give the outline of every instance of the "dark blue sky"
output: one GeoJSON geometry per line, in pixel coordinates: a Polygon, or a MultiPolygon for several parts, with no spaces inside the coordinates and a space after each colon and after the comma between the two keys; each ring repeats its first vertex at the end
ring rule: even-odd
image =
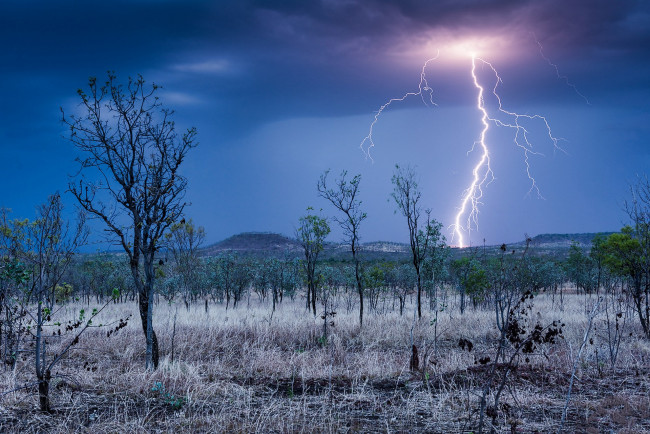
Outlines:
{"type": "Polygon", "coordinates": [[[315,183],[325,169],[362,174],[361,197],[369,216],[362,228],[362,240],[407,240],[406,224],[389,201],[391,173],[395,163],[416,165],[425,206],[446,226],[452,223],[478,153],[468,153],[482,130],[471,73],[471,58],[454,54],[456,45],[474,48],[498,69],[503,80],[500,88],[504,109],[546,116],[565,153],[556,151],[540,129],[531,126],[534,149],[542,154],[530,157],[531,168],[544,199],[526,194],[530,187],[522,154],[513,144],[511,131],[488,130],[495,179],[484,191],[477,230],[470,234],[474,244],[518,241],[527,233],[615,231],[627,220],[621,209],[630,183],[650,168],[650,5],[645,1],[489,0],[402,1],[366,0],[280,1],[19,1],[8,0],[0,4],[0,91],[2,108],[0,119],[0,206],[12,208],[16,216],[33,217],[35,206],[56,190],[66,191],[68,175],[75,171],[75,151],[66,138],[58,109],[76,110],[76,89],[85,86],[89,76],[103,77],[109,69],[124,78],[138,74],[163,86],[163,103],[175,110],[178,127],[197,126],[200,145],[191,154],[184,169],[189,181],[187,214],[206,229],[210,243],[243,231],[271,231],[292,235],[299,216],[311,205],[332,216],[334,210],[316,195],[315,183]],[[392,105],[383,113],[374,132],[373,164],[359,148],[377,109],[389,99],[417,89],[421,65],[439,50],[441,58],[429,64],[427,75],[437,107],[426,108],[416,99],[392,105]],[[590,103],[567,85],[540,53],[535,36],[548,57],[590,103]]]}

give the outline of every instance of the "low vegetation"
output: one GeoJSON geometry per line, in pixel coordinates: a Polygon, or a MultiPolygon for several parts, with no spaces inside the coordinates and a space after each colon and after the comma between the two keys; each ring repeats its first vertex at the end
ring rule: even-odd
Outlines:
{"type": "MultiPolygon", "coordinates": [[[[369,313],[360,330],[357,313],[339,305],[325,341],[322,337],[322,318],[306,315],[303,301],[283,302],[275,312],[254,298],[234,310],[222,304],[192,304],[188,309],[160,299],[154,324],[160,333],[162,359],[158,370],[143,370],[144,351],[142,331],[135,322],[108,337],[105,330],[98,328],[88,331],[54,374],[51,413],[38,413],[36,388],[17,389],[32,380],[28,354],[22,352],[14,370],[5,369],[0,387],[5,391],[0,412],[0,429],[5,432],[134,431],[321,432],[344,431],[385,432],[389,431],[468,432],[478,425],[481,396],[490,376],[491,364],[485,361],[497,352],[499,334],[492,311],[478,307],[459,314],[459,297],[446,293],[446,309],[437,315],[438,339],[433,343],[433,313],[425,309],[422,320],[413,322],[414,303],[407,303],[408,315],[399,315],[398,310],[369,313]],[[419,370],[409,370],[411,339],[419,347],[419,370]],[[171,345],[176,355],[171,363],[171,345]]],[[[525,326],[563,321],[563,338],[554,343],[542,343],[513,367],[497,409],[488,409],[487,415],[496,414],[494,423],[498,431],[549,432],[558,431],[574,361],[578,369],[564,430],[635,432],[650,431],[650,382],[648,376],[650,344],[640,336],[641,328],[629,322],[619,322],[622,333],[615,363],[610,360],[607,311],[600,309],[583,353],[575,360],[589,319],[585,308],[595,303],[598,296],[585,296],[566,289],[562,304],[549,293],[536,296],[525,326]]],[[[107,322],[139,313],[134,303],[110,304],[102,314],[107,322]]],[[[61,316],[74,320],[85,304],[73,303],[66,306],[61,316]]],[[[506,369],[501,363],[495,369],[506,369]]]]}

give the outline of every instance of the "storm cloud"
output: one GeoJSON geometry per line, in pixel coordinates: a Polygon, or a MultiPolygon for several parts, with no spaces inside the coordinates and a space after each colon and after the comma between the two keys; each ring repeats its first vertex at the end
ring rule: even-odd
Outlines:
{"type": "MultiPolygon", "coordinates": [[[[64,136],[58,109],[75,110],[75,90],[86,83],[89,76],[101,77],[113,69],[121,77],[140,75],[164,86],[163,101],[176,110],[179,125],[199,128],[201,145],[191,166],[197,178],[191,180],[192,211],[215,241],[240,230],[271,230],[290,234],[297,212],[314,201],[309,196],[318,173],[343,161],[348,168],[369,173],[366,177],[389,180],[392,161],[410,159],[424,166],[442,164],[450,158],[443,145],[464,141],[463,155],[473,140],[453,132],[443,132],[435,117],[427,134],[435,130],[435,161],[423,165],[422,158],[396,152],[387,142],[378,157],[386,160],[373,166],[357,151],[373,114],[387,99],[416,88],[422,64],[437,48],[471,35],[476,38],[497,37],[504,41],[496,65],[502,71],[508,103],[522,110],[547,110],[568,141],[566,163],[581,174],[580,183],[613,195],[625,195],[626,184],[634,173],[642,171],[647,153],[648,98],[650,96],[650,4],[647,1],[323,0],[323,1],[9,1],[0,6],[0,38],[4,42],[0,59],[2,114],[0,119],[0,165],[4,186],[21,179],[18,190],[3,193],[0,203],[27,215],[53,188],[64,190],[75,154],[64,136]],[[265,216],[273,200],[297,185],[293,200],[286,199],[285,213],[276,210],[265,216]],[[599,179],[581,166],[587,163],[597,170],[616,164],[616,179],[599,179]],[[211,197],[209,184],[237,186],[211,197]],[[590,106],[565,83],[567,80],[589,98],[590,106]],[[221,209],[223,203],[237,203],[229,213],[221,209]],[[616,141],[620,160],[612,161],[616,141]]],[[[433,64],[429,72],[441,117],[450,116],[446,124],[468,129],[461,119],[471,110],[474,92],[462,67],[433,64]]],[[[600,219],[577,210],[566,219],[588,221],[585,230],[614,230],[622,221],[620,208],[601,215],[600,219]]],[[[573,231],[579,225],[545,224],[554,210],[568,207],[568,197],[559,198],[542,210],[531,231],[573,231]]],[[[393,217],[380,217],[370,223],[368,238],[401,238],[397,229],[384,235],[380,229],[393,217]]],[[[380,198],[372,210],[377,214],[386,208],[387,182],[368,187],[366,195],[380,198]]],[[[485,230],[501,242],[504,237],[520,238],[519,234],[496,230],[488,223],[485,230]]],[[[393,108],[396,111],[417,109],[410,103],[393,108]]],[[[552,179],[546,183],[551,194],[556,187],[552,179]]],[[[618,197],[612,197],[607,206],[615,208],[618,197]]],[[[558,184],[567,176],[555,174],[558,184]]],[[[453,209],[450,201],[439,208],[453,209]]],[[[447,201],[446,195],[430,200],[447,201]]]]}

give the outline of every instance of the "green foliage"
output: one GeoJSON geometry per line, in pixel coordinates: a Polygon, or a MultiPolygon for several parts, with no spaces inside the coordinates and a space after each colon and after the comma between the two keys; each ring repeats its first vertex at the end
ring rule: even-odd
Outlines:
{"type": "Polygon", "coordinates": [[[585,254],[582,248],[577,243],[573,243],[570,248],[569,256],[565,264],[565,267],[569,280],[573,282],[577,288],[589,293],[595,290],[597,285],[597,272],[595,266],[596,265],[592,257],[585,254]]]}
{"type": "Polygon", "coordinates": [[[484,299],[486,290],[490,287],[490,284],[487,273],[484,267],[476,258],[468,257],[463,257],[452,262],[452,266],[460,287],[462,291],[471,296],[473,302],[478,303],[484,299]]]}
{"type": "Polygon", "coordinates": [[[297,232],[298,238],[305,248],[305,249],[309,248],[312,253],[317,254],[323,250],[323,244],[325,239],[331,230],[326,218],[321,217],[312,213],[313,209],[312,207],[307,207],[307,214],[299,218],[299,226],[297,232]]]}
{"type": "Polygon", "coordinates": [[[71,296],[72,296],[74,289],[72,285],[64,282],[64,283],[55,285],[55,295],[56,299],[62,302],[68,301],[71,296]]]}
{"type": "Polygon", "coordinates": [[[155,382],[151,390],[153,392],[157,392],[158,398],[162,399],[163,403],[168,406],[175,411],[180,410],[184,406],[187,401],[184,397],[178,397],[166,391],[164,384],[161,382],[155,382]]]}
{"type": "Polygon", "coordinates": [[[311,304],[311,308],[314,315],[316,315],[316,288],[319,284],[317,280],[316,266],[319,254],[323,249],[324,240],[330,232],[330,228],[326,218],[321,217],[312,213],[313,208],[307,207],[307,214],[299,218],[299,226],[296,232],[297,237],[303,248],[304,252],[304,260],[303,264],[308,292],[307,293],[307,305],[311,304]]]}
{"type": "Polygon", "coordinates": [[[31,277],[31,273],[29,269],[21,262],[14,258],[8,261],[11,261],[4,264],[0,270],[0,279],[7,280],[11,281],[17,285],[21,285],[27,283],[31,277]]]}
{"type": "Polygon", "coordinates": [[[365,269],[363,275],[364,283],[364,287],[369,288],[379,288],[385,285],[386,274],[388,266],[385,264],[373,264],[365,269]]]}
{"type": "Polygon", "coordinates": [[[633,278],[642,272],[643,258],[643,250],[640,241],[633,237],[633,229],[629,225],[622,228],[620,233],[611,234],[601,246],[604,264],[614,273],[621,276],[628,276],[633,278]]]}

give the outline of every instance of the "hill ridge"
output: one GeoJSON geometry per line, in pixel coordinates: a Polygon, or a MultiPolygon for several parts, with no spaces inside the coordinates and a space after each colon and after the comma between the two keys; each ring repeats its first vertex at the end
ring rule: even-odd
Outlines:
{"type": "MultiPolygon", "coordinates": [[[[201,251],[203,255],[213,255],[228,252],[247,254],[301,254],[302,248],[299,241],[283,234],[267,231],[248,231],[233,235],[225,239],[202,248],[201,251]]],[[[541,234],[531,237],[531,249],[567,249],[574,243],[587,247],[591,247],[591,240],[598,234],[609,235],[615,232],[590,232],[586,233],[555,233],[541,234]]],[[[410,248],[407,243],[392,241],[372,241],[362,243],[362,250],[369,253],[384,254],[408,254],[410,248]]],[[[326,242],[324,255],[329,257],[337,255],[345,251],[348,247],[345,243],[335,242],[326,242]]],[[[525,244],[525,240],[507,244],[511,246],[521,246],[525,244]]],[[[492,247],[499,246],[495,244],[486,247],[492,247]]]]}

